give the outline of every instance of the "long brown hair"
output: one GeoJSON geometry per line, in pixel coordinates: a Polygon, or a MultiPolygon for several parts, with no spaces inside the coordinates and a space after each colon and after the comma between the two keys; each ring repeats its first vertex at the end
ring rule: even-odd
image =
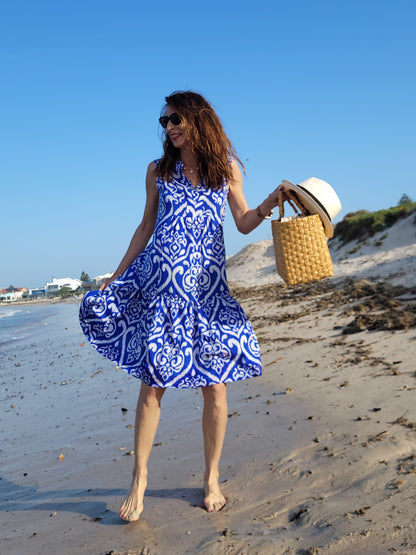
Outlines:
{"type": "MultiPolygon", "coordinates": [[[[165,98],[166,104],[176,111],[185,122],[188,138],[196,156],[200,174],[206,185],[214,189],[221,188],[224,181],[229,182],[232,177],[232,167],[230,163],[230,157],[235,158],[240,164],[244,172],[244,166],[238,157],[229,139],[224,130],[220,120],[210,103],[200,94],[190,91],[178,91],[165,98]]],[[[156,169],[156,175],[168,181],[175,170],[177,163],[180,159],[180,150],[174,146],[165,130],[163,136],[163,155],[156,169]]]]}

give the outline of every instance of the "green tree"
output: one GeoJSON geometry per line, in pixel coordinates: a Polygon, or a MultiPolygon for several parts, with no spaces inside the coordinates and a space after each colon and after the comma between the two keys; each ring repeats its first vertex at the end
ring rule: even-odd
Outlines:
{"type": "Polygon", "coordinates": [[[412,200],[407,194],[403,194],[398,203],[398,207],[399,206],[413,202],[412,201],[412,200]]]}
{"type": "Polygon", "coordinates": [[[90,278],[88,274],[83,271],[82,271],[80,279],[82,282],[86,282],[90,281],[90,278]]]}
{"type": "Polygon", "coordinates": [[[70,295],[74,293],[73,292],[71,288],[67,286],[63,286],[56,294],[56,296],[61,297],[65,297],[70,295]]]}

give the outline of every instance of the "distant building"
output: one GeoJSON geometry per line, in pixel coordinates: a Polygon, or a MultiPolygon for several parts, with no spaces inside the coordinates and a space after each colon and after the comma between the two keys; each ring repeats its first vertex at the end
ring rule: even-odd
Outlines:
{"type": "Polygon", "coordinates": [[[93,278],[89,281],[83,281],[82,284],[82,288],[85,292],[99,289],[100,286],[109,278],[113,275],[112,273],[108,273],[103,275],[97,276],[93,278]]]}
{"type": "Polygon", "coordinates": [[[71,278],[60,278],[62,279],[53,278],[52,282],[46,284],[45,289],[45,296],[50,297],[56,295],[63,287],[67,288],[69,292],[74,292],[82,287],[82,282],[79,280],[71,278]]]}
{"type": "Polygon", "coordinates": [[[1,302],[11,302],[16,301],[20,299],[27,293],[28,289],[23,287],[24,288],[13,288],[10,290],[1,290],[0,299],[1,302]]]}
{"type": "Polygon", "coordinates": [[[2,293],[0,296],[0,301],[3,302],[11,302],[16,300],[15,293],[16,292],[5,292],[7,293],[2,293]]]}
{"type": "Polygon", "coordinates": [[[113,273],[108,273],[106,274],[94,277],[92,281],[95,286],[100,287],[102,283],[103,283],[113,275],[113,273]]]}
{"type": "Polygon", "coordinates": [[[32,299],[42,298],[45,297],[46,293],[45,288],[38,288],[36,289],[31,289],[29,292],[29,298],[32,299]]]}

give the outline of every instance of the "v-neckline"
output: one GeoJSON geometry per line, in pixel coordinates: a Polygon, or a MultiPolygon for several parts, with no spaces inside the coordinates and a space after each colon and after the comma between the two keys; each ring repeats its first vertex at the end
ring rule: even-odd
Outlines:
{"type": "Polygon", "coordinates": [[[200,187],[202,183],[200,180],[197,184],[198,185],[194,185],[192,181],[184,174],[183,169],[184,165],[182,161],[179,162],[180,167],[179,167],[181,174],[189,184],[195,192],[196,191],[200,188],[200,187]]]}

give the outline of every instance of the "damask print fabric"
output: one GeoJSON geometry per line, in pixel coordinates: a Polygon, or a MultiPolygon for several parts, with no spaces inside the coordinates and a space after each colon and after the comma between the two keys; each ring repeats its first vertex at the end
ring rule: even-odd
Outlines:
{"type": "Polygon", "coordinates": [[[228,192],[227,184],[217,191],[200,184],[195,188],[182,172],[182,163],[178,162],[175,173],[169,182],[159,178],[156,183],[159,193],[159,205],[157,221],[152,241],[120,278],[102,291],[92,291],[85,295],[80,308],[80,322],[82,330],[94,347],[103,355],[131,374],[151,386],[162,387],[193,388],[224,382],[230,382],[261,375],[261,363],[258,343],[251,325],[241,307],[231,295],[227,284],[223,228],[228,192]]]}

